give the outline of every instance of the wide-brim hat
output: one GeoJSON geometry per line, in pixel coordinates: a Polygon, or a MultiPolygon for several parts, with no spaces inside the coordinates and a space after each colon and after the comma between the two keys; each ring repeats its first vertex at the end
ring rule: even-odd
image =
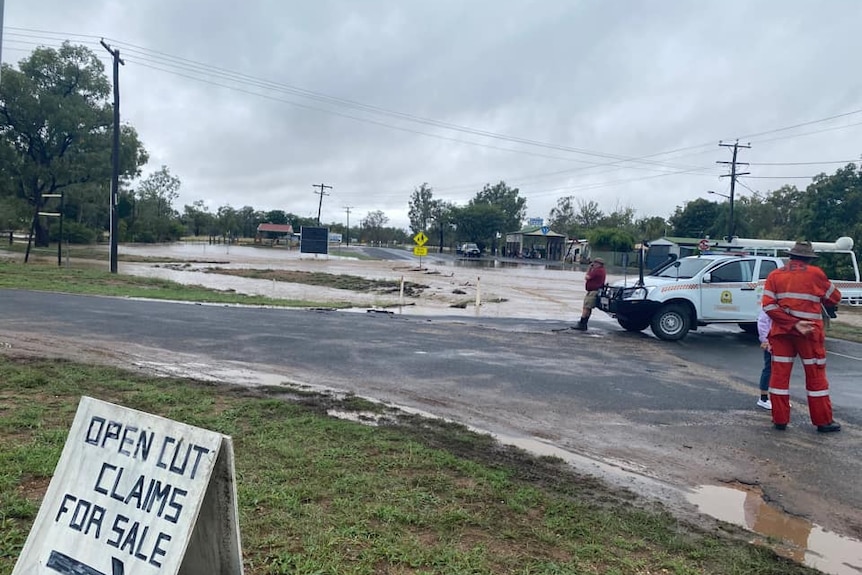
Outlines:
{"type": "Polygon", "coordinates": [[[599,263],[603,265],[605,264],[605,262],[602,257],[598,257],[591,260],[595,263],[599,263]]]}
{"type": "Polygon", "coordinates": [[[813,259],[818,257],[812,246],[811,242],[807,241],[797,241],[793,247],[789,252],[790,255],[809,259],[813,259]]]}

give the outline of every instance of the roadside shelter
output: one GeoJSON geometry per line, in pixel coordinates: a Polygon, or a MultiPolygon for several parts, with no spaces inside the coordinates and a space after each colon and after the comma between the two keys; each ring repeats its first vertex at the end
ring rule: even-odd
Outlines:
{"type": "Polygon", "coordinates": [[[293,233],[292,225],[288,224],[282,224],[262,223],[258,225],[255,243],[262,243],[266,241],[272,245],[276,245],[280,243],[288,245],[293,233]]]}
{"type": "Polygon", "coordinates": [[[554,261],[562,261],[566,254],[566,235],[552,231],[548,226],[528,226],[517,232],[510,232],[506,234],[506,256],[542,259],[548,259],[554,261]]]}

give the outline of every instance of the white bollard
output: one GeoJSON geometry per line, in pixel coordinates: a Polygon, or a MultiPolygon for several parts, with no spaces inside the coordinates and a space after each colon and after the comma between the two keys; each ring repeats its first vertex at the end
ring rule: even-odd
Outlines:
{"type": "Polygon", "coordinates": [[[480,293],[481,289],[480,290],[481,277],[477,277],[476,296],[475,306],[478,313],[478,311],[481,305],[481,297],[480,293]]]}
{"type": "Polygon", "coordinates": [[[401,312],[403,307],[404,291],[404,276],[401,276],[400,283],[399,304],[399,312],[401,312]]]}

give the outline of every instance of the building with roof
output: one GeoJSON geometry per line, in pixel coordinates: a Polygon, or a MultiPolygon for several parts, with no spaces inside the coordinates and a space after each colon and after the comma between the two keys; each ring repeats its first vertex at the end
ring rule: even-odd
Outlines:
{"type": "Polygon", "coordinates": [[[287,245],[293,234],[293,229],[291,224],[282,224],[262,223],[258,225],[255,239],[255,243],[262,243],[265,241],[272,245],[282,243],[287,245]]]}

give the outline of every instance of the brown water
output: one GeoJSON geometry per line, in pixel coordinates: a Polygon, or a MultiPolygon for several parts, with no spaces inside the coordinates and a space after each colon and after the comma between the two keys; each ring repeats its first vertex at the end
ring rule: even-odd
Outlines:
{"type": "MultiPolygon", "coordinates": [[[[800,517],[792,516],[765,501],[759,489],[739,484],[729,484],[724,486],[708,485],[699,486],[687,498],[698,507],[700,511],[723,521],[743,527],[761,536],[772,538],[781,542],[772,546],[778,553],[809,566],[834,575],[857,575],[862,572],[862,541],[827,532],[823,528],[800,517]]],[[[767,544],[764,538],[757,538],[760,543],[767,544]]]]}

